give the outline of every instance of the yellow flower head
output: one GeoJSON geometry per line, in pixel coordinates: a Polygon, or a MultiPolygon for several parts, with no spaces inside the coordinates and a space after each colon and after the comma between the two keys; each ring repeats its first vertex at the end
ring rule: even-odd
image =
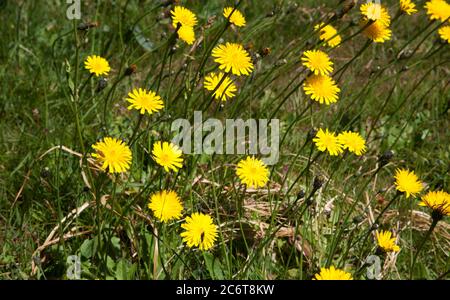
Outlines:
{"type": "Polygon", "coordinates": [[[223,16],[228,19],[229,17],[229,21],[233,24],[239,27],[245,26],[246,25],[246,21],[244,16],[243,15],[239,10],[235,9],[233,13],[233,7],[225,7],[223,11],[223,16]],[[230,16],[231,12],[232,14],[230,18],[230,16]]]}
{"type": "Polygon", "coordinates": [[[336,267],[332,266],[329,268],[321,268],[321,269],[320,273],[316,274],[315,273],[315,278],[312,279],[314,280],[353,280],[352,275],[349,273],[339,269],[335,269],[335,268],[336,267]]]}
{"type": "Polygon", "coordinates": [[[125,99],[132,105],[127,106],[129,110],[133,109],[140,110],[140,114],[144,114],[146,111],[150,115],[160,110],[164,107],[163,101],[162,101],[160,96],[156,95],[156,93],[152,91],[146,91],[145,89],[139,88],[134,90],[128,94],[128,98],[125,99]]]}
{"type": "Polygon", "coordinates": [[[305,51],[301,59],[303,61],[303,65],[313,72],[316,75],[327,75],[333,72],[333,63],[330,58],[325,52],[318,50],[309,50],[305,51]]]}
{"type": "Polygon", "coordinates": [[[392,233],[389,231],[382,231],[380,232],[376,232],[376,236],[378,245],[384,252],[396,252],[400,251],[400,247],[396,244],[396,238],[392,237],[392,233]]]}
{"type": "Polygon", "coordinates": [[[364,139],[360,134],[356,132],[346,131],[339,134],[338,137],[339,140],[345,149],[347,149],[351,152],[359,156],[363,154],[366,150],[366,143],[364,139]]]}
{"type": "Polygon", "coordinates": [[[186,8],[181,6],[175,6],[173,10],[171,11],[172,19],[172,25],[177,28],[177,24],[180,22],[181,26],[193,27],[197,24],[197,20],[196,16],[193,12],[186,8]]]}
{"type": "Polygon", "coordinates": [[[371,21],[377,21],[382,24],[386,26],[390,26],[390,16],[386,8],[380,4],[371,2],[370,3],[366,3],[361,5],[360,10],[364,20],[371,21]]]}
{"type": "Polygon", "coordinates": [[[338,33],[337,35],[337,31],[333,26],[329,25],[325,25],[324,27],[324,23],[321,23],[315,26],[315,30],[319,30],[320,28],[320,34],[319,38],[331,47],[337,47],[341,42],[341,37],[338,33]]]}
{"type": "Polygon", "coordinates": [[[148,208],[152,210],[156,218],[163,222],[167,222],[172,220],[176,220],[180,219],[182,215],[181,213],[183,209],[180,198],[175,191],[168,191],[164,190],[151,195],[149,205],[148,203],[148,208]]]}
{"type": "Polygon", "coordinates": [[[310,75],[306,80],[303,86],[303,89],[306,95],[310,95],[311,99],[312,99],[322,104],[324,103],[327,105],[337,102],[338,98],[338,94],[340,90],[335,81],[330,76],[326,75],[310,75]]]}
{"type": "Polygon", "coordinates": [[[416,6],[415,3],[410,0],[400,0],[400,10],[404,13],[411,15],[417,12],[416,6]]]}
{"type": "Polygon", "coordinates": [[[132,158],[132,153],[130,149],[123,141],[113,138],[109,137],[105,137],[103,140],[96,143],[91,147],[97,151],[91,155],[103,164],[102,165],[101,168],[106,171],[107,168],[110,173],[117,173],[126,172],[130,167],[131,162],[132,158]]]}
{"type": "Polygon", "coordinates": [[[431,191],[422,197],[420,204],[419,202],[420,207],[421,206],[425,206],[430,208],[437,213],[442,216],[450,216],[450,196],[447,192],[441,191],[431,191]]]}
{"type": "Polygon", "coordinates": [[[180,150],[178,146],[168,142],[164,142],[158,141],[154,143],[152,152],[153,158],[156,162],[163,167],[167,173],[171,169],[176,172],[182,167],[183,160],[181,148],[180,150]]]}
{"type": "Polygon", "coordinates": [[[450,16],[450,4],[449,4],[444,0],[429,0],[425,5],[425,7],[429,16],[430,20],[438,20],[442,22],[446,21],[450,16]]]}
{"type": "Polygon", "coordinates": [[[195,33],[193,27],[187,26],[181,26],[178,31],[177,33],[179,38],[185,42],[189,45],[193,44],[193,43],[195,40],[195,33]]]}
{"type": "Polygon", "coordinates": [[[254,187],[256,188],[265,186],[269,179],[269,171],[266,165],[260,160],[253,157],[248,157],[240,161],[237,166],[236,173],[237,175],[243,183],[250,187],[254,187]]]}
{"type": "Polygon", "coordinates": [[[251,58],[249,54],[240,44],[230,43],[227,42],[225,45],[221,44],[215,47],[212,52],[212,56],[216,59],[214,61],[220,64],[219,68],[227,72],[232,71],[232,73],[238,76],[242,75],[248,75],[252,72],[253,68],[253,64],[251,58]]]}
{"type": "Polygon", "coordinates": [[[225,77],[223,80],[224,73],[220,72],[217,74],[213,72],[209,74],[205,77],[204,84],[205,89],[212,91],[216,89],[214,96],[216,100],[220,100],[225,101],[229,98],[235,97],[235,92],[237,91],[237,87],[229,77],[225,77]],[[222,82],[217,89],[216,88],[222,80],[222,82]]]}
{"type": "Polygon", "coordinates": [[[392,32],[389,28],[389,27],[383,24],[382,22],[378,21],[373,22],[373,23],[366,27],[368,21],[363,21],[361,25],[365,27],[362,33],[372,40],[377,43],[383,43],[391,39],[392,32]]]}
{"type": "Polygon", "coordinates": [[[213,222],[211,216],[200,213],[194,213],[189,217],[187,217],[185,222],[181,226],[185,231],[180,234],[184,242],[186,242],[188,247],[197,247],[201,250],[208,250],[213,247],[215,241],[217,237],[217,226],[213,222]]]}
{"type": "Polygon", "coordinates": [[[422,183],[414,173],[414,172],[408,170],[402,169],[397,169],[396,172],[395,176],[396,182],[395,180],[396,189],[401,192],[405,193],[407,199],[410,195],[414,196],[422,191],[423,187],[422,183]]]}
{"type": "Polygon", "coordinates": [[[329,155],[336,156],[343,152],[343,146],[341,142],[334,132],[329,132],[327,128],[324,132],[321,128],[319,130],[316,135],[316,136],[313,140],[319,151],[328,151],[329,155]]]}
{"type": "Polygon", "coordinates": [[[450,43],[450,26],[443,26],[445,27],[441,27],[438,31],[440,37],[443,41],[447,41],[447,43],[450,43]]]}
{"type": "Polygon", "coordinates": [[[97,76],[104,75],[108,75],[108,74],[111,69],[107,60],[99,56],[95,55],[90,55],[92,56],[88,56],[85,62],[85,68],[97,76]]]}

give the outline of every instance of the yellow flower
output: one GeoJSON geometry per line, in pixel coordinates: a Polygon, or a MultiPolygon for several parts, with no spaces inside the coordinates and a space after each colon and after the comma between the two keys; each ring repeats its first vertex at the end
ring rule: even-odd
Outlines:
{"type": "Polygon", "coordinates": [[[195,33],[193,27],[187,26],[181,26],[178,31],[177,33],[179,38],[185,42],[189,45],[193,44],[193,43],[195,40],[195,33]]]}
{"type": "Polygon", "coordinates": [[[248,75],[252,72],[253,68],[253,64],[251,60],[250,56],[246,50],[240,44],[230,43],[227,42],[225,45],[221,44],[215,47],[212,52],[212,56],[215,57],[215,61],[221,65],[218,67],[226,72],[232,71],[232,73],[238,76],[242,75],[248,75]]]}
{"type": "Polygon", "coordinates": [[[315,273],[315,278],[312,279],[314,280],[353,280],[352,275],[349,273],[339,269],[335,269],[335,268],[336,267],[332,266],[329,268],[321,268],[321,269],[320,273],[316,274],[315,273]]]}
{"type": "Polygon", "coordinates": [[[88,56],[85,62],[85,68],[91,72],[89,73],[93,73],[97,76],[103,75],[107,75],[111,69],[107,60],[99,56],[95,55],[90,55],[92,56],[88,56]]]}
{"type": "Polygon", "coordinates": [[[430,20],[439,20],[442,22],[446,21],[450,16],[450,4],[443,0],[429,0],[425,5],[426,10],[427,8],[427,13],[429,16],[430,20]]]}
{"type": "Polygon", "coordinates": [[[331,47],[337,47],[341,42],[341,37],[338,33],[337,35],[337,31],[333,26],[329,25],[325,25],[324,27],[324,23],[321,23],[315,26],[315,30],[319,30],[320,28],[320,37],[319,35],[320,40],[324,41],[331,47]]]}
{"type": "Polygon", "coordinates": [[[179,22],[182,26],[193,27],[197,24],[197,20],[196,16],[193,12],[186,8],[181,6],[175,6],[173,10],[171,11],[172,17],[172,24],[175,28],[179,22]]]}
{"type": "Polygon", "coordinates": [[[330,155],[334,156],[338,155],[343,152],[343,146],[339,139],[334,132],[329,132],[327,128],[324,132],[321,128],[319,130],[316,135],[316,136],[313,140],[317,147],[319,151],[323,151],[321,152],[327,151],[330,155]]]}
{"type": "Polygon", "coordinates": [[[154,143],[152,152],[153,156],[152,156],[155,161],[164,168],[167,173],[171,169],[176,172],[182,167],[183,160],[181,148],[180,150],[178,146],[168,142],[162,142],[158,141],[154,143]]]}
{"type": "Polygon", "coordinates": [[[180,219],[182,215],[181,213],[183,209],[180,198],[175,191],[168,191],[164,190],[154,194],[150,197],[150,201],[147,207],[152,210],[156,218],[163,222],[167,222],[171,220],[176,220],[180,219]]]}
{"type": "Polygon", "coordinates": [[[186,242],[188,247],[197,247],[201,250],[208,250],[213,247],[215,241],[217,237],[217,226],[213,224],[213,219],[208,215],[200,213],[194,213],[189,217],[187,217],[185,222],[181,226],[185,231],[180,234],[184,242],[186,242]]]}
{"type": "Polygon", "coordinates": [[[423,187],[422,183],[414,173],[404,169],[397,169],[394,177],[396,180],[395,184],[397,190],[406,194],[406,198],[409,198],[410,195],[414,196],[422,191],[423,187]]]}
{"type": "Polygon", "coordinates": [[[415,3],[410,0],[400,0],[400,10],[405,13],[409,15],[411,15],[417,12],[416,6],[415,3]]]}
{"type": "Polygon", "coordinates": [[[362,5],[361,5],[360,9],[361,13],[363,16],[364,20],[371,21],[377,21],[382,24],[386,26],[390,26],[390,16],[386,8],[380,4],[371,2],[370,3],[366,3],[362,5]]]}
{"type": "Polygon", "coordinates": [[[326,53],[319,50],[309,50],[305,51],[301,59],[303,61],[303,65],[307,67],[310,70],[316,75],[327,75],[333,72],[333,63],[329,57],[326,53]]]}
{"type": "Polygon", "coordinates": [[[327,105],[337,102],[338,98],[338,94],[340,90],[333,79],[326,75],[310,75],[306,80],[304,84],[303,89],[306,95],[310,95],[311,99],[312,99],[322,104],[324,103],[327,105]]]}
{"type": "Polygon", "coordinates": [[[419,202],[420,207],[421,206],[425,206],[430,208],[438,214],[442,216],[450,216],[450,196],[447,192],[441,191],[431,191],[422,197],[420,204],[419,202]]]}
{"type": "Polygon", "coordinates": [[[132,158],[132,153],[130,149],[123,141],[113,138],[109,137],[105,137],[103,140],[96,143],[91,147],[97,152],[92,154],[92,156],[102,163],[101,168],[104,170],[109,169],[109,173],[117,173],[126,172],[130,167],[131,162],[132,158]]]}
{"type": "Polygon", "coordinates": [[[392,233],[389,231],[381,231],[380,233],[376,231],[376,235],[378,246],[385,252],[396,252],[400,251],[400,247],[396,244],[396,238],[392,237],[392,233]]]}
{"type": "Polygon", "coordinates": [[[368,21],[363,21],[361,25],[363,27],[365,27],[363,31],[363,32],[366,36],[372,40],[377,43],[383,43],[391,39],[392,32],[389,28],[389,27],[383,24],[382,22],[378,21],[373,22],[373,23],[366,27],[368,21]]]}
{"type": "Polygon", "coordinates": [[[341,144],[343,144],[344,149],[348,149],[349,151],[354,153],[359,156],[363,154],[366,150],[366,146],[364,138],[358,133],[356,132],[346,131],[339,134],[338,138],[341,144]]]}
{"type": "Polygon", "coordinates": [[[229,77],[225,77],[222,81],[222,79],[225,74],[221,72],[217,74],[213,72],[209,74],[205,77],[204,84],[205,89],[211,91],[216,90],[214,93],[215,99],[225,101],[229,98],[235,97],[235,92],[237,91],[237,87],[229,77]],[[217,89],[216,88],[221,81],[223,82],[220,85],[217,89]]]}
{"type": "Polygon", "coordinates": [[[440,38],[448,43],[450,43],[450,26],[443,26],[445,27],[441,27],[438,32],[440,36],[440,38]]]}
{"type": "Polygon", "coordinates": [[[223,16],[228,19],[229,17],[229,21],[233,24],[239,27],[245,26],[246,25],[246,21],[244,16],[243,15],[239,10],[235,9],[233,13],[233,7],[225,7],[223,11],[223,16]],[[231,12],[232,14],[230,18],[230,16],[231,12]]]}
{"type": "Polygon", "coordinates": [[[248,157],[242,160],[238,163],[236,173],[237,175],[243,183],[250,187],[254,187],[256,188],[265,186],[269,179],[269,171],[266,165],[260,160],[253,157],[248,157]]]}
{"type": "Polygon", "coordinates": [[[145,89],[139,88],[134,90],[128,94],[128,98],[125,99],[132,105],[127,106],[129,110],[133,109],[140,110],[140,114],[144,114],[146,111],[150,115],[160,110],[164,107],[163,101],[162,101],[160,96],[156,95],[156,93],[152,91],[146,91],[145,89]]]}

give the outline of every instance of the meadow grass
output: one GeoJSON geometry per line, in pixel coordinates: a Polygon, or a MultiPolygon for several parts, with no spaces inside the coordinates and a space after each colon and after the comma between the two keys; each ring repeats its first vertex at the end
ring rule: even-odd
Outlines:
{"type": "MultiPolygon", "coordinates": [[[[178,39],[170,20],[171,1],[81,1],[82,20],[67,20],[65,1],[5,1],[0,8],[2,19],[0,115],[0,279],[67,279],[67,256],[81,256],[82,279],[310,279],[324,267],[334,266],[350,272],[355,279],[368,279],[366,257],[376,254],[381,260],[381,279],[449,279],[450,225],[447,219],[440,221],[427,240],[413,265],[414,257],[432,221],[431,210],[418,206],[420,195],[406,199],[402,194],[378,217],[395,195],[394,174],[397,168],[413,169],[428,190],[448,190],[450,180],[449,87],[449,44],[438,39],[439,21],[430,22],[423,8],[425,1],[416,1],[419,13],[395,17],[391,25],[392,39],[383,43],[370,42],[360,31],[359,3],[340,18],[331,17],[344,11],[352,1],[240,1],[238,7],[248,21],[245,27],[228,26],[222,14],[223,7],[236,5],[233,1],[180,1],[197,15],[196,42],[190,46],[178,39]],[[172,139],[171,122],[179,117],[191,120],[195,110],[202,110],[204,116],[220,119],[278,118],[281,122],[280,160],[270,168],[270,180],[264,188],[246,190],[234,172],[243,155],[184,155],[184,166],[178,173],[166,173],[150,156],[153,142],[172,139]],[[211,215],[218,226],[218,239],[210,251],[186,247],[180,236],[182,219],[167,223],[159,223],[147,206],[150,195],[162,189],[175,189],[184,203],[184,217],[198,211],[211,215]],[[242,44],[251,55],[255,68],[250,75],[237,78],[238,94],[221,105],[203,87],[203,76],[219,69],[209,53],[214,46],[228,41],[242,44]],[[327,105],[313,101],[301,89],[307,75],[299,59],[307,49],[321,49],[329,54],[335,65],[333,77],[341,89],[338,102],[327,105]],[[311,140],[311,133],[320,128],[327,128],[336,132],[347,130],[358,132],[367,140],[367,152],[360,157],[349,153],[335,157],[319,152],[311,140]],[[106,136],[120,138],[129,144],[133,154],[132,166],[127,173],[111,175],[101,170],[91,156],[93,144],[106,136]],[[141,117],[135,110],[127,110],[126,96],[132,88],[154,89],[164,100],[165,106],[161,112],[141,117]],[[98,89],[99,80],[84,68],[84,60],[92,53],[107,58],[112,69],[104,89],[98,89]],[[395,232],[401,252],[384,254],[378,252],[372,222],[379,220],[377,228],[395,232]],[[342,37],[342,45],[332,49],[321,44],[314,25],[331,21],[342,37]],[[80,23],[99,22],[89,30],[79,30],[80,23]],[[379,159],[389,151],[394,155],[385,164],[379,159]],[[127,77],[126,69],[135,64],[137,71],[127,77]]],[[[393,18],[398,10],[398,1],[383,1],[393,18]]]]}

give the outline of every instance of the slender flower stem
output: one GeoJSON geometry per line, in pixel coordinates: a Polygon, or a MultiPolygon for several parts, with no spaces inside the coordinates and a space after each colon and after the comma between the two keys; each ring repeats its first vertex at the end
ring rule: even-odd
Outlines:
{"type": "Polygon", "coordinates": [[[338,76],[337,82],[340,82],[341,79],[347,69],[352,62],[354,61],[371,45],[372,41],[370,40],[369,39],[366,43],[355,56],[338,70],[333,74],[336,76],[340,73],[339,78],[338,76]]]}
{"type": "Polygon", "coordinates": [[[380,219],[387,210],[387,209],[391,207],[392,205],[398,198],[401,194],[400,192],[397,192],[395,196],[392,199],[384,208],[380,213],[376,219],[375,218],[374,224],[378,224],[378,223],[380,219]]]}
{"type": "Polygon", "coordinates": [[[433,217],[433,220],[426,234],[422,240],[417,250],[413,259],[413,260],[410,271],[410,278],[408,279],[412,280],[414,268],[419,254],[423,248],[423,247],[435,228],[440,219],[438,218],[433,217]]]}
{"type": "MultiPolygon", "coordinates": [[[[337,234],[335,239],[333,239],[331,248],[330,253],[327,259],[326,265],[329,266],[331,265],[332,259],[335,253],[340,240],[344,232],[347,223],[350,217],[356,206],[359,202],[356,198],[349,210],[345,216],[340,229],[337,234]]],[[[381,166],[377,168],[377,169],[368,179],[362,187],[357,194],[358,196],[362,194],[365,189],[382,168],[381,166]]]]}
{"type": "Polygon", "coordinates": [[[398,198],[401,194],[402,193],[398,192],[396,194],[391,200],[383,209],[377,217],[372,225],[367,231],[362,242],[361,250],[361,254],[362,256],[362,251],[364,251],[364,246],[365,246],[369,236],[370,236],[371,232],[376,229],[376,227],[379,223],[379,221],[383,215],[392,205],[398,198]]]}
{"type": "Polygon", "coordinates": [[[134,143],[136,141],[135,137],[138,132],[143,119],[143,114],[139,114],[139,117],[135,127],[134,127],[132,135],[129,142],[130,146],[131,147],[134,143]]]}

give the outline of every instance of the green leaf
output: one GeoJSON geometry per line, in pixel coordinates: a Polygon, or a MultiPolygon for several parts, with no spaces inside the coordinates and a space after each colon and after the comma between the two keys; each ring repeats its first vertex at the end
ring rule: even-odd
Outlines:
{"type": "Polygon", "coordinates": [[[120,251],[120,238],[114,236],[114,237],[111,238],[111,243],[114,249],[118,251],[120,251]]]}
{"type": "Polygon", "coordinates": [[[88,239],[90,240],[85,240],[80,247],[81,256],[85,257],[86,258],[91,258],[96,251],[97,249],[97,242],[93,239],[88,239]]]}
{"type": "Polygon", "coordinates": [[[107,258],[107,266],[108,270],[112,273],[114,273],[114,269],[116,265],[113,259],[109,256],[107,258]]]}
{"type": "Polygon", "coordinates": [[[121,280],[126,280],[127,278],[127,264],[125,260],[123,259],[122,259],[117,263],[116,267],[116,271],[115,274],[116,279],[121,280]]]}
{"type": "Polygon", "coordinates": [[[222,271],[223,267],[220,262],[218,258],[214,257],[211,253],[207,252],[206,251],[203,255],[205,260],[206,266],[211,277],[213,279],[223,280],[224,279],[224,275],[222,271]]]}

